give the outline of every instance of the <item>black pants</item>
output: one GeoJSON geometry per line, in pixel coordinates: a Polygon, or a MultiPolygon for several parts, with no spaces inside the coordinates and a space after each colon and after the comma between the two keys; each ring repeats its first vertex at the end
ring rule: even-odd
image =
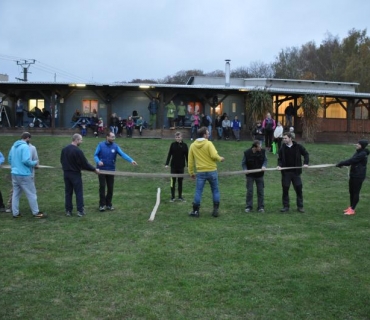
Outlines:
{"type": "Polygon", "coordinates": [[[73,192],[75,192],[77,207],[77,211],[79,212],[83,212],[84,210],[83,189],[83,185],[81,176],[81,172],[64,171],[65,194],[65,210],[71,212],[72,212],[73,208],[72,200],[73,192]]]}
{"type": "Polygon", "coordinates": [[[180,121],[182,123],[182,127],[186,126],[185,125],[185,116],[183,116],[179,115],[178,118],[178,122],[177,126],[180,126],[180,121]]]}
{"type": "Polygon", "coordinates": [[[266,130],[265,133],[265,147],[267,148],[271,148],[273,136],[273,130],[266,130]]]}
{"type": "Polygon", "coordinates": [[[303,189],[302,181],[300,175],[299,175],[294,172],[287,172],[282,171],[282,185],[283,193],[282,197],[283,207],[288,207],[288,209],[290,205],[289,202],[289,192],[290,184],[292,183],[295,191],[296,193],[296,203],[298,208],[303,208],[303,193],[302,189],[303,189]]]}
{"type": "Polygon", "coordinates": [[[353,210],[355,208],[359,201],[359,196],[363,181],[365,179],[351,178],[349,180],[349,186],[350,200],[350,204],[353,210]]]}
{"type": "Polygon", "coordinates": [[[114,175],[108,175],[100,174],[98,175],[99,179],[99,206],[107,206],[111,207],[112,205],[112,201],[114,185],[114,175]],[[107,192],[105,195],[105,187],[107,187],[107,192]]]}
{"type": "Polygon", "coordinates": [[[246,175],[246,190],[247,188],[246,197],[246,208],[252,209],[253,207],[253,192],[254,182],[256,185],[257,190],[258,208],[256,209],[264,209],[264,177],[255,177],[248,175],[246,175]]]}
{"type": "Polygon", "coordinates": [[[5,208],[5,206],[3,200],[2,194],[0,190],[0,208],[5,208]]]}
{"type": "MultiPolygon", "coordinates": [[[[182,196],[183,182],[183,178],[178,178],[172,177],[171,180],[171,198],[173,199],[175,198],[176,184],[176,178],[178,181],[178,197],[181,198],[182,196]]],[[[171,166],[171,173],[176,174],[183,174],[184,172],[184,168],[172,168],[171,166]]]]}

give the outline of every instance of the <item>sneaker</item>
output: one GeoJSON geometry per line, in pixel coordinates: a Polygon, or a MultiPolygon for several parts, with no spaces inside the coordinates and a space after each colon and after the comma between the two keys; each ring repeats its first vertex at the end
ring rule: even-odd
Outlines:
{"type": "Polygon", "coordinates": [[[180,197],[179,196],[178,201],[182,202],[186,202],[186,200],[184,198],[180,197]]]}
{"type": "Polygon", "coordinates": [[[19,212],[17,215],[13,215],[13,218],[21,218],[22,216],[19,212]]]}
{"type": "Polygon", "coordinates": [[[343,213],[347,212],[348,210],[352,209],[350,205],[349,207],[343,210],[343,213]]]}
{"type": "Polygon", "coordinates": [[[106,210],[113,211],[114,209],[114,207],[112,206],[106,206],[106,210]]]}
{"type": "Polygon", "coordinates": [[[191,211],[189,214],[189,216],[199,218],[199,212],[197,211],[191,211]]]}
{"type": "Polygon", "coordinates": [[[40,212],[36,214],[35,213],[34,218],[41,219],[48,217],[42,212],[40,212]]]}
{"type": "Polygon", "coordinates": [[[13,210],[9,208],[4,211],[7,213],[11,213],[12,211],[13,210]]]}
{"type": "Polygon", "coordinates": [[[104,206],[100,206],[99,209],[100,212],[104,212],[106,209],[106,207],[104,206]]]}
{"type": "Polygon", "coordinates": [[[71,217],[72,216],[72,212],[68,211],[66,211],[66,215],[67,217],[71,217]]]}
{"type": "Polygon", "coordinates": [[[258,209],[259,214],[260,213],[264,213],[265,212],[264,208],[259,208],[261,209],[258,209]]]}
{"type": "Polygon", "coordinates": [[[297,211],[301,213],[305,213],[305,211],[303,207],[299,207],[298,206],[297,211]]]}
{"type": "Polygon", "coordinates": [[[284,207],[279,211],[282,212],[288,212],[289,211],[289,207],[284,207]]]}
{"type": "Polygon", "coordinates": [[[83,212],[78,212],[77,215],[78,217],[82,217],[86,215],[85,211],[81,211],[83,212]]]}
{"type": "Polygon", "coordinates": [[[171,198],[170,201],[171,202],[175,202],[175,198],[171,198]]]}
{"type": "Polygon", "coordinates": [[[355,210],[354,210],[351,208],[350,208],[343,214],[348,215],[354,215],[355,214],[355,210]]]}
{"type": "Polygon", "coordinates": [[[247,207],[245,210],[246,213],[248,213],[252,211],[252,208],[247,207]]]}

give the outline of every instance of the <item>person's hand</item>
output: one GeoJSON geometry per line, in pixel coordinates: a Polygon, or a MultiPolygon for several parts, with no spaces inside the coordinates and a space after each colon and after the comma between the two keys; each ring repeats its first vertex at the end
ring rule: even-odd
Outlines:
{"type": "Polygon", "coordinates": [[[196,176],[197,175],[194,174],[190,175],[191,179],[195,180],[196,176]]]}
{"type": "Polygon", "coordinates": [[[168,168],[168,165],[165,165],[165,168],[168,168]]]}
{"type": "Polygon", "coordinates": [[[223,162],[225,161],[225,158],[223,157],[222,156],[220,161],[223,162]]]}
{"type": "Polygon", "coordinates": [[[340,165],[338,164],[340,163],[336,164],[336,167],[341,168],[343,167],[340,165]]]}
{"type": "Polygon", "coordinates": [[[105,164],[101,161],[99,161],[98,166],[103,166],[105,164]]]}
{"type": "Polygon", "coordinates": [[[306,168],[310,166],[308,164],[304,164],[303,167],[306,168]]]}
{"type": "Polygon", "coordinates": [[[96,174],[100,174],[100,170],[96,168],[95,171],[96,174]]]}
{"type": "Polygon", "coordinates": [[[263,166],[261,169],[263,171],[267,170],[265,169],[267,168],[263,166]]]}
{"type": "Polygon", "coordinates": [[[277,166],[277,170],[280,170],[283,169],[279,166],[277,166]]]}
{"type": "Polygon", "coordinates": [[[134,165],[137,165],[136,161],[134,161],[130,164],[134,165]]]}

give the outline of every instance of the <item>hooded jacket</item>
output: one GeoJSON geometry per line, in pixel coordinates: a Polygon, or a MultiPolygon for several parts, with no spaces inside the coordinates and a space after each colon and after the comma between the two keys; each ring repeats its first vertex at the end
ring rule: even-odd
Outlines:
{"type": "Polygon", "coordinates": [[[32,174],[33,167],[37,165],[38,161],[37,160],[33,161],[31,159],[31,155],[29,146],[26,141],[22,140],[17,140],[13,145],[9,153],[8,157],[8,161],[11,167],[11,174],[15,175],[24,176],[31,176],[32,174]]]}
{"type": "Polygon", "coordinates": [[[98,168],[102,170],[113,171],[115,171],[115,166],[117,154],[119,155],[125,160],[131,163],[134,161],[134,160],[122,151],[119,146],[115,143],[109,143],[108,141],[104,141],[99,143],[95,151],[94,156],[94,161],[96,162],[97,166],[100,161],[102,161],[104,165],[99,167],[98,168]]]}
{"type": "Polygon", "coordinates": [[[349,159],[340,162],[336,165],[337,167],[346,166],[351,166],[350,171],[350,177],[353,178],[361,179],[365,179],[366,175],[368,157],[369,153],[370,153],[368,149],[361,148],[361,149],[356,150],[355,154],[349,159]]]}
{"type": "Polygon", "coordinates": [[[189,150],[188,163],[188,171],[190,175],[194,175],[194,165],[197,172],[211,172],[217,170],[217,166],[216,162],[221,161],[221,157],[219,156],[217,151],[212,142],[204,138],[197,138],[191,145],[189,150]]]}

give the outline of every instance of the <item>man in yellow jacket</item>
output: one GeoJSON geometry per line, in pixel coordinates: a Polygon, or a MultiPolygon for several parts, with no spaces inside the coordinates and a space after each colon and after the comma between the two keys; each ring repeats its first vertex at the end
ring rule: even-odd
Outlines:
{"type": "Polygon", "coordinates": [[[213,202],[214,206],[212,216],[218,217],[218,212],[220,200],[220,195],[218,185],[217,161],[224,162],[224,157],[219,156],[217,151],[212,142],[208,140],[209,134],[208,128],[202,126],[197,132],[197,138],[190,146],[188,157],[188,171],[192,179],[196,179],[196,187],[193,204],[193,210],[189,215],[193,217],[199,217],[199,211],[201,199],[205,183],[208,181],[210,185],[213,197],[213,202]],[[194,173],[194,167],[196,167],[197,174],[194,173]]]}

